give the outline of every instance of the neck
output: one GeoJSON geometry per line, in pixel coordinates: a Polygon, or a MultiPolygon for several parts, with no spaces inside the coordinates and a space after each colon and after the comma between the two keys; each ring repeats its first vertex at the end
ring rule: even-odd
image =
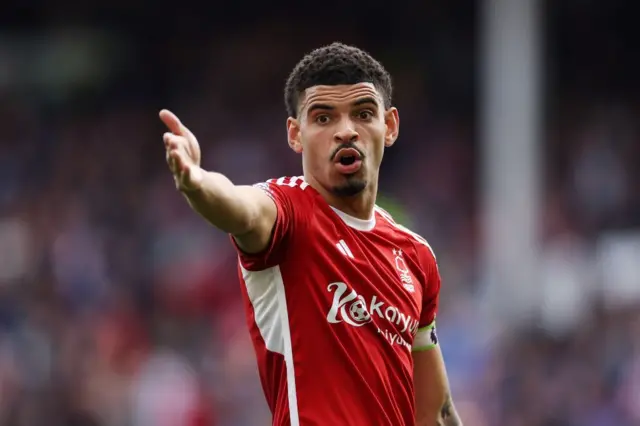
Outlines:
{"type": "Polygon", "coordinates": [[[373,211],[375,206],[377,191],[377,179],[368,183],[367,187],[360,193],[352,197],[343,197],[337,196],[317,182],[312,176],[305,176],[305,181],[317,191],[318,191],[329,205],[353,217],[364,220],[369,220],[373,215],[373,211]]]}

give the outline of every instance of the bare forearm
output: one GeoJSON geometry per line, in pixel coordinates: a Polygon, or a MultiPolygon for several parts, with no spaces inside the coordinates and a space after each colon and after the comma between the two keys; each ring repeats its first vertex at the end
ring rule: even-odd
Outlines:
{"type": "Polygon", "coordinates": [[[463,426],[462,422],[455,409],[451,396],[447,394],[447,398],[440,411],[437,426],[463,426]]]}
{"type": "Polygon", "coordinates": [[[204,176],[200,189],[193,191],[183,191],[184,195],[192,208],[213,225],[223,231],[235,235],[242,235],[250,230],[257,215],[252,211],[251,204],[247,202],[246,189],[235,185],[226,177],[219,173],[204,171],[204,176]]]}
{"type": "Polygon", "coordinates": [[[462,426],[462,423],[455,409],[452,399],[445,366],[440,347],[437,346],[429,350],[417,351],[413,352],[415,393],[416,403],[416,423],[420,426],[462,426]]]}
{"type": "Polygon", "coordinates": [[[428,404],[431,408],[422,407],[418,406],[417,426],[463,426],[462,422],[455,408],[450,394],[447,394],[444,399],[439,400],[445,402],[438,402],[432,405],[428,404]]]}
{"type": "Polygon", "coordinates": [[[192,208],[212,224],[221,230],[234,236],[241,247],[260,251],[269,241],[269,237],[277,216],[277,209],[272,199],[259,189],[249,186],[236,186],[222,174],[204,171],[200,166],[200,147],[193,133],[187,129],[173,113],[167,110],[161,110],[160,117],[169,130],[163,137],[166,153],[166,158],[177,188],[181,190],[192,208]]]}

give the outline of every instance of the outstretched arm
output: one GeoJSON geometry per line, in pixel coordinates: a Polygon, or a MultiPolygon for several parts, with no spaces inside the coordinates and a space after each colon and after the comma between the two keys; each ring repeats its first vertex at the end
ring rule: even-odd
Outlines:
{"type": "Polygon", "coordinates": [[[166,151],[166,158],[177,187],[186,198],[191,207],[209,222],[221,230],[232,235],[241,249],[247,253],[259,253],[268,246],[277,216],[277,208],[273,200],[260,189],[249,186],[236,186],[226,177],[219,173],[205,171],[200,166],[200,148],[196,138],[180,121],[172,112],[165,110],[160,112],[160,117],[169,130],[163,137],[166,151]]]}
{"type": "Polygon", "coordinates": [[[421,426],[459,426],[463,425],[454,407],[451,394],[445,366],[440,347],[434,344],[430,347],[422,348],[416,348],[413,353],[414,369],[414,381],[416,404],[416,425],[421,426]]]}

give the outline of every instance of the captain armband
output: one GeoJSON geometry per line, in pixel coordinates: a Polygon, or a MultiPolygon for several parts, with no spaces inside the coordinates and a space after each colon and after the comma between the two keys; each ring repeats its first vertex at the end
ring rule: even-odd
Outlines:
{"type": "Polygon", "coordinates": [[[436,324],[435,320],[430,324],[421,328],[419,328],[413,342],[412,351],[423,351],[431,349],[438,346],[438,339],[436,329],[436,324]]]}

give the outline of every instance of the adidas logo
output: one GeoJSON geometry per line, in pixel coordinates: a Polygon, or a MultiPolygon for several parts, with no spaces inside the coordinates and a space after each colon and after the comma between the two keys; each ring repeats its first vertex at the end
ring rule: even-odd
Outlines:
{"type": "Polygon", "coordinates": [[[336,246],[341,253],[346,256],[352,259],[354,259],[355,258],[353,254],[347,245],[344,240],[340,240],[336,245],[336,246]]]}

